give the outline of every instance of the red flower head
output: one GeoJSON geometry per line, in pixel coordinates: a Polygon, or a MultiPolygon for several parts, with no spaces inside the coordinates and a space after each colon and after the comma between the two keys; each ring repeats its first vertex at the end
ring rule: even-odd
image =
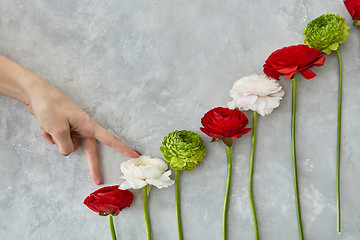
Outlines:
{"type": "Polygon", "coordinates": [[[130,206],[133,200],[133,193],[127,190],[120,190],[118,185],[116,186],[112,186],[104,187],[90,194],[84,201],[84,203],[87,207],[101,215],[105,216],[110,214],[114,216],[118,215],[123,209],[130,206]]]}
{"type": "Polygon", "coordinates": [[[360,1],[358,0],[344,0],[344,3],[348,11],[354,20],[360,20],[360,1]]]}
{"type": "Polygon", "coordinates": [[[264,73],[270,77],[274,78],[278,80],[281,75],[284,74],[285,78],[289,79],[292,78],[295,73],[299,72],[304,78],[309,79],[313,78],[317,75],[308,68],[315,66],[322,66],[325,61],[325,56],[320,56],[322,52],[314,48],[309,48],[307,45],[301,44],[282,48],[273,52],[268,58],[265,62],[264,67],[264,73]]]}
{"type": "Polygon", "coordinates": [[[199,129],[209,136],[215,139],[219,139],[228,138],[235,139],[251,131],[251,128],[245,128],[248,123],[248,120],[245,114],[237,110],[233,110],[226,108],[218,107],[209,111],[205,114],[201,120],[203,127],[199,129]]]}

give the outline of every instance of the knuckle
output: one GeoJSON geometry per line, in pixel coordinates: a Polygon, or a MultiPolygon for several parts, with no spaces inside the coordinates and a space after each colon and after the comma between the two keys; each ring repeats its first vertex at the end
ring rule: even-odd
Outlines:
{"type": "Polygon", "coordinates": [[[77,116],[76,120],[78,123],[85,124],[89,121],[89,117],[85,114],[81,114],[77,116]]]}
{"type": "Polygon", "coordinates": [[[74,151],[73,147],[71,150],[70,147],[66,148],[63,148],[59,147],[58,151],[63,155],[68,155],[74,151]]]}
{"type": "Polygon", "coordinates": [[[83,114],[78,118],[78,122],[79,130],[81,130],[82,134],[83,134],[87,137],[93,136],[93,131],[95,128],[95,123],[87,114],[83,114]]]}
{"type": "Polygon", "coordinates": [[[110,147],[114,147],[117,143],[119,141],[117,137],[113,135],[110,135],[109,139],[110,141],[110,147]]]}
{"type": "Polygon", "coordinates": [[[47,133],[45,132],[46,131],[41,128],[40,131],[41,136],[45,137],[46,135],[47,137],[47,133]]]}
{"type": "Polygon", "coordinates": [[[65,126],[60,126],[62,127],[56,127],[52,129],[51,129],[50,133],[55,136],[60,136],[65,134],[69,132],[69,128],[65,126]]]}

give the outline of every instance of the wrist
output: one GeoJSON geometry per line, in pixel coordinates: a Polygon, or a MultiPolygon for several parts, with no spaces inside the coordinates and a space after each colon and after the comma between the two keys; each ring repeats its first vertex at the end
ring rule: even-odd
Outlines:
{"type": "Polygon", "coordinates": [[[32,101],[33,98],[40,92],[44,91],[47,87],[49,84],[44,80],[35,74],[31,73],[31,76],[27,77],[28,78],[23,79],[22,90],[21,99],[18,99],[26,105],[29,105],[32,101]]]}
{"type": "Polygon", "coordinates": [[[20,101],[25,104],[29,104],[31,97],[33,91],[38,88],[47,84],[46,82],[37,75],[11,60],[5,57],[0,55],[0,94],[20,101]]]}

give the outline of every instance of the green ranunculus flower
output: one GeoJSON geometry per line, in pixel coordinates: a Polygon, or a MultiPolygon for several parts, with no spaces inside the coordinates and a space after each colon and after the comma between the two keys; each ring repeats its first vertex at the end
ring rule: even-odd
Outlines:
{"type": "Polygon", "coordinates": [[[163,141],[163,146],[159,148],[163,154],[164,158],[174,170],[183,171],[183,170],[192,171],[198,166],[203,159],[206,154],[205,151],[205,147],[202,138],[196,133],[190,131],[182,130],[180,131],[175,131],[170,133],[165,137],[163,141]]]}
{"type": "Polygon", "coordinates": [[[310,47],[315,48],[327,54],[331,54],[332,51],[337,51],[339,48],[339,44],[340,44],[346,41],[346,38],[349,34],[349,27],[345,24],[346,20],[342,18],[340,14],[324,14],[311,21],[304,30],[305,39],[304,43],[310,47]]]}

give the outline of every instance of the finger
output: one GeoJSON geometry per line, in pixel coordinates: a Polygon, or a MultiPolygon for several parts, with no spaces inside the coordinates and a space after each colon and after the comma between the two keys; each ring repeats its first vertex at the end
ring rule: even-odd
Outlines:
{"type": "Polygon", "coordinates": [[[30,104],[26,104],[26,108],[28,112],[34,116],[35,116],[32,108],[30,104]]]}
{"type": "Polygon", "coordinates": [[[136,151],[129,147],[112,134],[98,125],[96,125],[95,130],[95,138],[106,145],[107,145],[126,156],[127,156],[131,158],[136,158],[140,156],[140,154],[136,151]]]}
{"type": "Polygon", "coordinates": [[[70,135],[70,129],[69,125],[64,125],[66,126],[58,127],[50,132],[49,130],[50,135],[54,138],[54,142],[58,145],[58,150],[61,154],[66,155],[68,155],[74,151],[74,145],[70,135]]]}
{"type": "Polygon", "coordinates": [[[99,169],[98,152],[97,147],[96,140],[92,138],[85,138],[83,139],[82,140],[82,144],[87,160],[88,167],[90,175],[94,183],[98,185],[102,184],[102,181],[99,169]]]}
{"type": "Polygon", "coordinates": [[[71,137],[74,147],[74,152],[78,149],[79,141],[79,139],[74,137],[71,137]]]}
{"type": "Polygon", "coordinates": [[[48,133],[41,127],[40,129],[40,133],[43,138],[49,143],[51,144],[55,144],[55,143],[52,138],[50,134],[48,133]]]}

